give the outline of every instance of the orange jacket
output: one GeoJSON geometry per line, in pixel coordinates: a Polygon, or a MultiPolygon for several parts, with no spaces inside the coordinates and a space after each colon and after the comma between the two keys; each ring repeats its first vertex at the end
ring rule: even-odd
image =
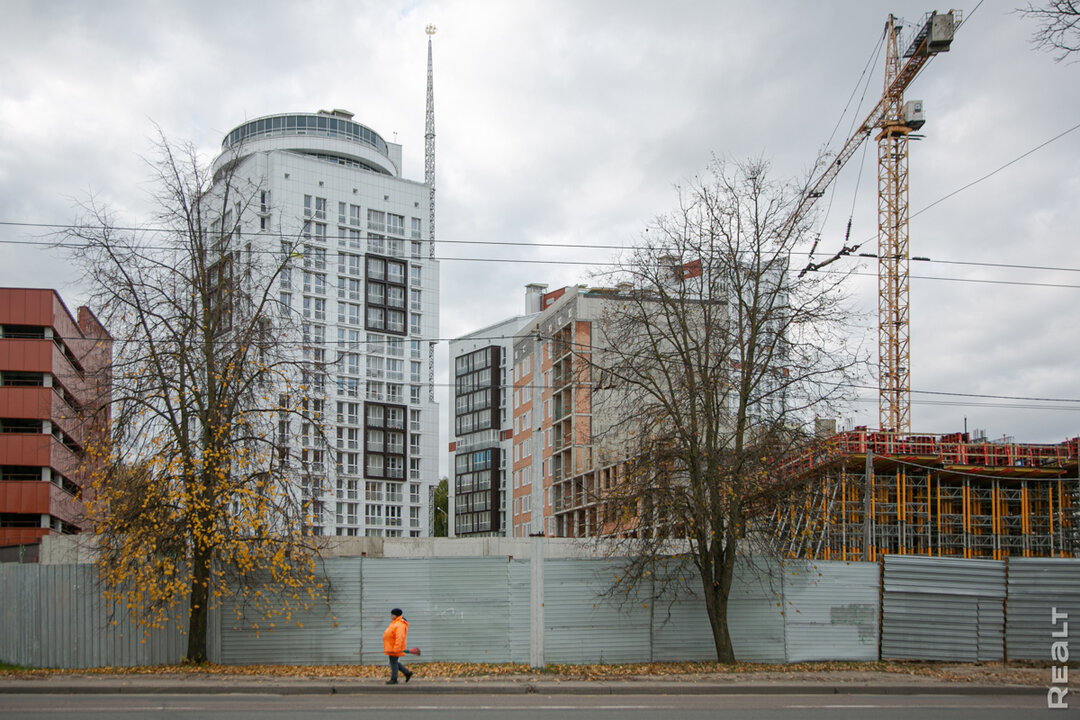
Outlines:
{"type": "Polygon", "coordinates": [[[384,654],[390,656],[400,657],[406,654],[408,623],[403,616],[396,616],[392,620],[384,632],[383,636],[384,654]]]}

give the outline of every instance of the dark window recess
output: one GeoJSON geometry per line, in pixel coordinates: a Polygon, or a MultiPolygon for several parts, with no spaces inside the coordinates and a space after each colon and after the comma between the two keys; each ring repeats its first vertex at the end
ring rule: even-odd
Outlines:
{"type": "Polygon", "coordinates": [[[82,449],[75,440],[54,425],[52,434],[54,438],[72,452],[76,454],[81,453],[82,449]]]}
{"type": "Polygon", "coordinates": [[[365,329],[399,335],[405,335],[409,332],[406,323],[405,302],[407,283],[407,263],[369,254],[364,256],[367,285],[367,308],[365,314],[365,329]]]}
{"type": "Polygon", "coordinates": [[[23,386],[40,387],[44,385],[44,373],[40,372],[4,371],[0,374],[2,377],[2,386],[23,386]]]}
{"type": "Polygon", "coordinates": [[[41,433],[43,429],[42,420],[26,419],[0,418],[0,433],[41,433]]]}
{"type": "Polygon", "coordinates": [[[53,390],[60,396],[67,405],[77,412],[82,412],[83,408],[77,401],[73,395],[62,385],[54,381],[53,390]]]}
{"type": "Polygon", "coordinates": [[[46,327],[40,326],[13,325],[2,325],[3,338],[33,339],[44,339],[46,327]]]}
{"type": "Polygon", "coordinates": [[[78,534],[79,531],[77,527],[58,518],[54,517],[50,517],[50,529],[56,532],[67,535],[78,534]]]}
{"type": "Polygon", "coordinates": [[[500,461],[500,451],[497,447],[457,454],[455,458],[455,525],[457,533],[461,535],[495,532],[501,531],[501,487],[499,471],[500,461]]]}
{"type": "Polygon", "coordinates": [[[5,465],[0,467],[0,481],[40,481],[42,478],[41,468],[36,466],[23,466],[5,465]]]}
{"type": "Polygon", "coordinates": [[[499,346],[490,346],[459,357],[455,361],[455,433],[459,436],[498,427],[501,398],[500,373],[501,353],[499,346]]]}
{"type": "Polygon", "coordinates": [[[364,416],[364,434],[363,441],[365,476],[393,480],[401,480],[405,479],[406,457],[406,435],[405,431],[408,408],[403,405],[364,402],[363,406],[364,416]]]}
{"type": "Polygon", "coordinates": [[[40,527],[41,518],[40,514],[11,513],[0,513],[0,527],[16,527],[31,528],[40,527]]]}

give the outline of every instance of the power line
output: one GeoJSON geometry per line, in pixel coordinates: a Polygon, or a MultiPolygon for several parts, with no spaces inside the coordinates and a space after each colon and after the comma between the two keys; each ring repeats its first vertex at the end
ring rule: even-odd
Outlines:
{"type": "MultiPolygon", "coordinates": [[[[1080,285],[1057,283],[1042,283],[1026,281],[1018,281],[953,277],[908,275],[910,279],[973,283],[982,284],[1005,285],[1067,289],[1080,289],[1080,285]]],[[[877,277],[877,273],[846,270],[825,270],[816,271],[823,274],[837,274],[870,277],[877,277]]]]}
{"type": "MultiPolygon", "coordinates": [[[[912,394],[957,398],[968,398],[980,400],[1000,400],[1026,402],[1080,404],[1080,398],[1060,398],[1040,396],[1020,396],[911,389],[912,394]]],[[[366,340],[361,341],[344,339],[305,343],[300,339],[293,341],[275,340],[272,344],[315,348],[327,345],[385,345],[387,339],[401,339],[403,346],[405,341],[431,342],[440,343],[461,340],[465,338],[423,337],[412,337],[383,335],[382,339],[366,340]]],[[[526,332],[522,334],[506,335],[493,335],[469,339],[475,341],[491,342],[500,340],[535,339],[550,342],[556,341],[554,337],[541,335],[535,332],[526,332]]],[[[514,384],[499,385],[503,389],[516,389],[528,387],[537,390],[553,389],[555,386],[544,383],[514,384]]],[[[587,343],[571,342],[566,344],[574,348],[575,353],[599,349],[587,343]]],[[[54,336],[50,338],[0,338],[5,339],[50,339],[92,341],[96,339],[73,336],[54,336]]],[[[842,383],[838,387],[848,389],[877,391],[876,387],[856,384],[842,383]]],[[[113,340],[122,343],[144,343],[145,339],[113,340]]],[[[455,382],[435,383],[434,387],[456,387],[455,382]]],[[[921,404],[954,404],[949,401],[937,401],[925,400],[921,404]]],[[[396,355],[384,353],[376,356],[399,359],[396,355]]],[[[327,367],[337,364],[339,361],[318,363],[327,367]]],[[[415,360],[416,358],[402,354],[401,359],[415,360]]],[[[992,405],[1003,407],[1023,407],[1010,405],[992,405]]],[[[300,364],[307,362],[299,358],[295,363],[300,364]]],[[[386,378],[373,378],[378,381],[386,381],[386,378]]],[[[1079,408],[1057,408],[1059,409],[1080,410],[1079,408]]],[[[418,384],[402,380],[406,384],[418,384]]],[[[973,405],[977,403],[959,403],[973,405]]]]}
{"type": "MultiPolygon", "coordinates": [[[[530,258],[469,257],[463,256],[440,256],[433,259],[442,262],[503,262],[521,264],[545,264],[614,267],[625,267],[625,262],[593,260],[589,261],[565,259],[549,260],[530,258]]],[[[911,261],[963,266],[988,267],[1019,270],[1080,273],[1080,268],[1061,266],[1035,265],[956,260],[941,260],[917,256],[911,261]]],[[[439,243],[475,245],[487,245],[546,248],[569,248],[582,249],[581,244],[539,243],[475,240],[438,240],[439,243]]],[[[84,249],[91,246],[84,244],[58,243],[41,240],[9,240],[0,240],[0,245],[20,245],[50,247],[58,249],[84,249]]],[[[1049,284],[939,277],[910,276],[917,279],[935,279],[955,281],[1029,285],[1072,288],[1077,286],[1049,284]]],[[[350,248],[339,248],[299,242],[298,246],[316,247],[330,251],[340,250],[347,254],[355,254],[349,252],[350,248]]],[[[634,246],[602,245],[592,245],[585,249],[609,249],[634,250],[634,246]]],[[[143,250],[180,250],[182,246],[146,246],[143,250]]],[[[281,250],[264,248],[253,248],[251,252],[262,254],[279,254],[281,250]]],[[[849,257],[873,258],[877,256],[871,253],[863,253],[849,257]]],[[[398,258],[406,261],[429,259],[408,256],[398,258]]],[[[0,221],[0,225],[27,225],[24,223],[13,223],[0,221]]],[[[44,227],[61,227],[57,226],[33,224],[44,227]]],[[[790,253],[797,255],[809,254],[804,252],[790,253]]],[[[319,272],[327,272],[330,268],[324,268],[319,272]]],[[[820,270],[827,273],[834,271],[820,270]]]]}
{"type": "MultiPolygon", "coordinates": [[[[1078,123],[1005,163],[990,172],[939,198],[909,216],[914,218],[943,202],[997,174],[1014,164],[1080,128],[1078,123]]],[[[585,247],[579,243],[535,243],[518,241],[488,240],[437,239],[433,242],[448,244],[468,244],[515,247],[541,247],[569,249],[590,249],[633,250],[638,248],[630,245],[591,244],[585,247]]],[[[33,227],[56,230],[100,230],[100,225],[52,223],[37,223],[0,220],[0,226],[23,227],[33,227]]],[[[124,226],[115,226],[111,229],[129,232],[144,232],[167,233],[176,231],[167,228],[124,226]]],[[[76,245],[41,241],[0,240],[0,244],[51,245],[59,247],[80,247],[76,245]]],[[[613,265],[618,263],[589,263],[570,261],[534,261],[544,263],[613,265]]],[[[492,258],[435,258],[442,260],[497,261],[492,258]]],[[[927,258],[919,259],[930,262],[949,262],[953,264],[981,264],[962,261],[938,261],[927,258]]],[[[1025,269],[1048,269],[1041,266],[1002,265],[1004,267],[1015,267],[1025,269]]],[[[259,232],[246,232],[235,230],[236,235],[262,236],[259,232]]],[[[1052,268],[1056,270],[1080,272],[1078,268],[1052,268]]],[[[417,238],[388,238],[394,240],[411,241],[417,238]]],[[[868,238],[854,248],[857,249],[874,238],[868,238]]],[[[297,235],[296,242],[307,242],[297,235]]],[[[510,262],[528,262],[525,260],[508,260],[510,262]]],[[[260,250],[260,252],[277,252],[272,250],[260,250]]],[[[799,252],[791,254],[811,254],[799,252]]]]}
{"type": "Polygon", "coordinates": [[[973,181],[949,193],[910,215],[912,219],[969,188],[986,180],[1007,168],[1068,134],[1080,128],[1080,122],[1048,140],[1000,166],[992,171],[973,181]]]}
{"type": "MultiPolygon", "coordinates": [[[[1064,131],[1013,159],[1005,163],[989,173],[949,193],[917,211],[909,215],[909,219],[915,218],[940,203],[989,178],[1028,156],[1080,128],[1080,123],[1064,131]]],[[[865,238],[862,242],[850,247],[846,246],[832,257],[827,263],[841,258],[854,256],[859,249],[868,242],[875,240],[876,236],[865,238]]],[[[808,266],[807,270],[813,269],[819,271],[815,268],[808,266]]],[[[919,259],[929,261],[928,257],[919,259]]],[[[825,264],[818,264],[822,268],[825,264]]]]}
{"type": "MultiPolygon", "coordinates": [[[[970,408],[995,408],[1013,410],[1080,412],[1080,407],[1041,405],[1037,404],[980,402],[976,401],[941,401],[912,399],[910,404],[921,406],[965,407],[970,408]]],[[[863,404],[875,405],[879,402],[879,398],[858,398],[854,401],[863,404]]]]}

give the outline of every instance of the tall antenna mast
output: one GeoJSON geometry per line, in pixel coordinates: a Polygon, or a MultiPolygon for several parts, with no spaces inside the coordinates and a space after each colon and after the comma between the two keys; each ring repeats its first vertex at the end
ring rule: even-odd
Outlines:
{"type": "Polygon", "coordinates": [[[427,92],[425,146],[425,183],[428,187],[429,193],[429,257],[434,259],[435,254],[435,132],[433,86],[432,38],[437,28],[433,25],[428,25],[425,30],[428,36],[427,61],[427,92]]]}
{"type": "MultiPolygon", "coordinates": [[[[428,36],[427,75],[426,127],[425,138],[425,183],[428,187],[429,195],[429,257],[433,262],[435,258],[435,140],[432,51],[432,37],[436,31],[435,25],[428,24],[425,31],[428,36]]],[[[435,402],[434,390],[435,342],[430,340],[428,356],[428,377],[429,402],[435,402]]]]}

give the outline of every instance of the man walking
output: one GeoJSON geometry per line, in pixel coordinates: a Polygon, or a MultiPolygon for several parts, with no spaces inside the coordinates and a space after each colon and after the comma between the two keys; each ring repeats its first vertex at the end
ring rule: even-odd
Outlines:
{"type": "Polygon", "coordinates": [[[406,654],[407,642],[408,623],[403,616],[402,609],[394,608],[391,612],[392,619],[383,634],[384,654],[388,656],[392,675],[386,684],[398,684],[397,678],[399,671],[404,675],[406,684],[411,678],[413,673],[400,663],[400,658],[406,654]]]}

